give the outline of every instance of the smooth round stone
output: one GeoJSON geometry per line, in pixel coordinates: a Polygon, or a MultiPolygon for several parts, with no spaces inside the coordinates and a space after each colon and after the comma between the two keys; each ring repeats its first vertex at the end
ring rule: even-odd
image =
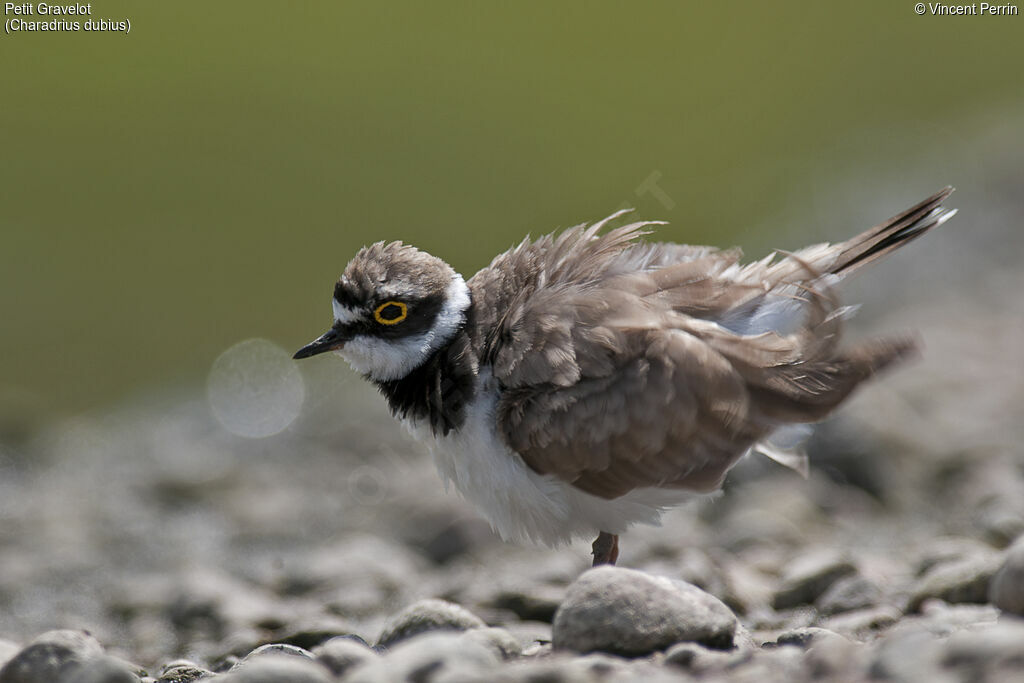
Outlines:
{"type": "Polygon", "coordinates": [[[427,599],[415,603],[400,612],[387,622],[377,642],[378,647],[388,648],[415,635],[430,631],[465,631],[469,629],[483,628],[487,625],[476,615],[457,604],[437,599],[427,599]]]}
{"type": "Polygon", "coordinates": [[[319,662],[329,669],[335,676],[341,677],[351,670],[377,659],[379,655],[362,640],[345,636],[340,636],[331,639],[315,647],[312,652],[319,662]]]}
{"type": "Polygon", "coordinates": [[[553,642],[555,650],[569,650],[583,653],[603,652],[631,657],[643,656],[681,642],[696,642],[719,649],[733,648],[738,621],[734,614],[721,601],[693,585],[635,570],[606,566],[590,569],[569,586],[566,597],[555,616],[553,627],[553,642]]]}
{"type": "Polygon", "coordinates": [[[103,650],[98,641],[86,632],[67,630],[57,630],[44,633],[39,636],[19,652],[0,669],[0,683],[51,683],[68,679],[87,662],[103,655],[103,650]]]}
{"type": "Polygon", "coordinates": [[[296,657],[310,660],[314,660],[315,656],[309,651],[297,646],[281,643],[272,643],[260,646],[255,649],[245,656],[241,662],[235,666],[244,666],[246,663],[258,658],[270,656],[281,657],[296,657]]]}

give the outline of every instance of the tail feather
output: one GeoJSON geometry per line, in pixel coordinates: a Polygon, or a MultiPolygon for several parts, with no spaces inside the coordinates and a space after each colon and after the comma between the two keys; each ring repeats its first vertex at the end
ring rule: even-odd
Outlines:
{"type": "Polygon", "coordinates": [[[872,262],[940,225],[955,215],[956,210],[942,207],[942,203],[954,190],[952,186],[947,187],[913,207],[868,230],[840,245],[840,256],[830,269],[831,273],[845,276],[872,262]]]}

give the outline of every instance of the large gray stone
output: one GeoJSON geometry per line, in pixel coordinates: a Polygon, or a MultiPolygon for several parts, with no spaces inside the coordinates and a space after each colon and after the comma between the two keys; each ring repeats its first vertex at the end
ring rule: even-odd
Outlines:
{"type": "Polygon", "coordinates": [[[607,566],[588,570],[569,587],[566,598],[555,615],[553,630],[554,648],[586,653],[598,651],[627,656],[643,656],[681,642],[697,642],[714,648],[725,649],[733,647],[737,624],[736,616],[718,599],[690,584],[633,570],[607,566]]]}
{"type": "Polygon", "coordinates": [[[102,656],[103,650],[97,640],[87,633],[79,631],[58,630],[44,633],[39,636],[4,665],[0,672],[0,683],[50,683],[68,679],[88,661],[102,656]]]}

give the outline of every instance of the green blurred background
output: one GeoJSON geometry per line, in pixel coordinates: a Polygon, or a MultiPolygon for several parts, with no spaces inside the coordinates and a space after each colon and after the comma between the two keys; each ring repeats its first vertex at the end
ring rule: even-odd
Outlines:
{"type": "Polygon", "coordinates": [[[917,17],[910,1],[840,3],[545,3],[151,2],[95,0],[92,18],[131,19],[130,34],[26,33],[0,36],[0,236],[0,425],[13,432],[51,417],[99,408],[157,387],[200,386],[217,354],[241,339],[263,336],[293,350],[328,325],[331,284],[358,246],[381,239],[404,239],[443,257],[468,275],[527,233],[538,234],[634,205],[641,216],[672,221],[659,235],[677,241],[746,245],[753,256],[772,246],[797,248],[803,238],[836,239],[894,212],[951,182],[970,192],[972,168],[984,161],[942,152],[977,126],[1001,125],[1020,136],[1015,114],[1024,110],[1024,17],[917,17]],[[874,196],[885,211],[847,217],[827,210],[838,182],[846,205],[874,196]],[[834,219],[792,230],[794,217],[809,215],[834,219]],[[900,178],[903,164],[919,170],[900,178]]]}

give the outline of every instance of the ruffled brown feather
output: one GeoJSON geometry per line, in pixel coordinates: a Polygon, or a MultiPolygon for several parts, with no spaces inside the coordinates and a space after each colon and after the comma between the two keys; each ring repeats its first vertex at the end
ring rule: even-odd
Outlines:
{"type": "Polygon", "coordinates": [[[742,454],[784,424],[820,421],[872,375],[913,353],[915,344],[909,339],[870,342],[845,350],[839,348],[843,312],[832,289],[834,282],[942,223],[949,215],[938,207],[951,190],[947,189],[865,233],[839,245],[821,245],[739,266],[740,251],[636,242],[650,223],[635,223],[600,234],[605,222],[522,243],[499,257],[470,280],[476,322],[487,332],[471,340],[484,363],[489,363],[502,389],[495,420],[506,442],[535,471],[556,476],[594,495],[612,499],[640,487],[675,487],[700,491],[714,490],[742,454]]]}

